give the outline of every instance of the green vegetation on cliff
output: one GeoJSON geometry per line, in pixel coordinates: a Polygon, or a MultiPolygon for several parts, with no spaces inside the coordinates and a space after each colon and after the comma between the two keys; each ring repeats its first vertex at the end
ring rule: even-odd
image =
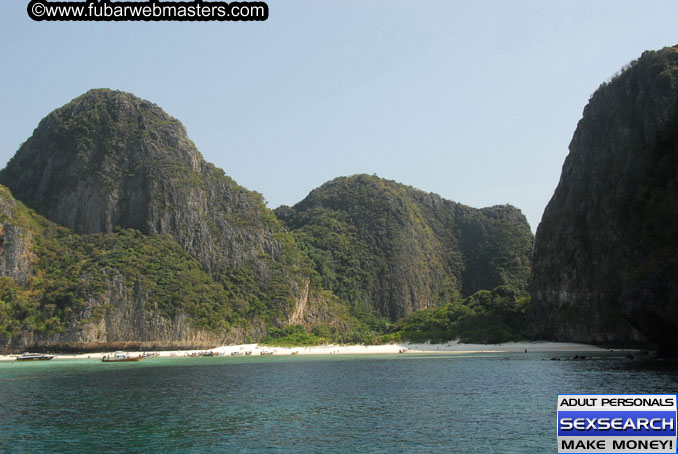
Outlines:
{"type": "Polygon", "coordinates": [[[351,308],[352,314],[363,320],[385,318],[392,322],[418,309],[435,307],[482,289],[488,290],[504,284],[525,291],[530,271],[532,236],[529,226],[520,211],[509,206],[474,209],[395,182],[367,175],[338,178],[313,191],[301,202],[293,207],[279,207],[275,213],[294,234],[298,244],[312,260],[323,287],[332,291],[351,308]]]}
{"type": "Polygon", "coordinates": [[[323,343],[327,343],[330,339],[320,337],[312,333],[309,333],[302,325],[290,325],[283,328],[272,328],[268,333],[261,341],[262,346],[263,345],[283,347],[306,346],[314,346],[323,343]]]}
{"type": "Polygon", "coordinates": [[[526,314],[531,299],[524,293],[517,292],[503,285],[491,291],[481,290],[466,298],[451,302],[434,309],[422,310],[407,316],[398,323],[397,333],[403,341],[419,342],[424,341],[442,342],[459,339],[462,343],[499,343],[526,339],[528,333],[526,314]]]}
{"type": "Polygon", "coordinates": [[[414,312],[391,325],[378,327],[374,331],[362,325],[363,331],[337,331],[326,325],[317,325],[310,331],[299,324],[271,330],[262,340],[262,344],[282,347],[319,345],[324,343],[359,344],[376,344],[410,342],[432,342],[437,343],[458,340],[463,343],[493,344],[527,339],[529,335],[528,316],[531,301],[527,292],[519,292],[504,285],[491,290],[481,290],[466,298],[460,298],[433,309],[422,309],[414,312]]]}
{"type": "Polygon", "coordinates": [[[92,90],[46,116],[0,174],[0,224],[0,347],[17,349],[33,345],[92,344],[135,341],[190,346],[263,339],[272,344],[332,342],[371,343],[395,339],[394,322],[418,310],[436,308],[477,292],[505,284],[524,291],[530,270],[532,235],[521,211],[508,205],[474,209],[392,181],[365,175],[338,178],[318,188],[296,206],[269,211],[259,193],[245,189],[201,157],[180,122],[155,105],[127,93],[104,89],[92,90]]]}
{"type": "Polygon", "coordinates": [[[188,137],[182,124],[154,104],[124,92],[102,89],[90,91],[49,114],[0,173],[0,183],[5,184],[17,198],[43,216],[80,234],[111,233],[130,227],[146,235],[169,235],[191,256],[201,264],[203,270],[225,289],[229,300],[242,314],[255,313],[267,322],[283,323],[301,298],[311,270],[308,260],[297,248],[294,240],[266,206],[260,194],[241,187],[221,170],[206,162],[188,137]]]}
{"type": "MultiPolygon", "coordinates": [[[[142,299],[145,311],[156,312],[170,320],[183,312],[195,327],[218,331],[228,330],[232,324],[247,326],[251,317],[237,301],[239,296],[231,289],[213,281],[196,260],[189,255],[168,235],[146,236],[135,230],[127,229],[109,234],[78,235],[39,216],[19,202],[14,202],[6,215],[0,217],[0,223],[20,226],[30,242],[32,274],[23,284],[7,276],[0,277],[0,337],[17,336],[23,328],[44,333],[63,333],[70,327],[100,320],[112,307],[108,300],[118,298],[142,299]]],[[[12,196],[6,188],[0,186],[0,203],[6,206],[12,196]]]]}
{"type": "MultiPolygon", "coordinates": [[[[256,319],[264,320],[270,326],[261,343],[273,346],[299,346],[326,343],[377,343],[407,341],[442,341],[460,338],[463,342],[499,342],[520,338],[525,299],[518,299],[517,293],[503,286],[491,291],[480,291],[465,299],[454,300],[437,308],[416,311],[395,324],[377,316],[370,309],[346,308],[332,292],[323,291],[333,314],[345,322],[342,328],[324,322],[311,326],[293,325],[276,328],[266,311],[268,305],[257,299],[267,297],[256,292],[257,286],[251,275],[233,273],[218,283],[168,235],[144,235],[137,230],[125,229],[114,232],[80,235],[53,223],[13,199],[8,189],[0,186],[1,225],[20,227],[30,247],[32,273],[23,283],[8,276],[0,277],[0,341],[6,344],[26,330],[45,335],[56,335],[102,322],[122,300],[140,300],[143,305],[136,315],[141,317],[156,313],[170,321],[184,315],[193,327],[223,334],[233,328],[252,330],[251,322],[256,319]]],[[[323,275],[315,275],[314,280],[322,280],[323,275]]]]}

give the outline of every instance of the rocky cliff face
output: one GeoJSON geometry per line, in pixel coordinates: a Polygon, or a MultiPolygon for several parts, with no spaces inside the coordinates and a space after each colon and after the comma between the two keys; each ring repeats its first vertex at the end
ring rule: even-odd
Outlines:
{"type": "Polygon", "coordinates": [[[395,320],[416,310],[435,306],[481,289],[491,289],[504,284],[525,290],[530,270],[532,236],[528,223],[518,209],[507,205],[481,209],[474,209],[404,185],[367,175],[338,178],[313,191],[301,202],[293,207],[281,207],[275,212],[294,233],[298,242],[314,261],[325,286],[354,307],[376,310],[379,315],[395,320]]]}
{"type": "Polygon", "coordinates": [[[265,266],[258,263],[257,256],[264,252],[276,260],[281,254],[281,246],[273,236],[282,229],[264,205],[260,195],[239,186],[221,171],[205,161],[187,136],[182,124],[165,113],[156,105],[127,93],[109,90],[92,90],[47,116],[0,174],[0,182],[8,187],[16,197],[48,218],[79,233],[113,232],[117,228],[135,228],[146,234],[170,234],[188,251],[215,274],[224,266],[239,267],[246,263],[265,275],[265,266]]]}
{"type": "Polygon", "coordinates": [[[232,288],[244,299],[250,298],[253,288],[244,289],[241,281],[246,280],[260,293],[270,297],[259,298],[276,313],[278,322],[283,323],[304,296],[306,275],[298,270],[302,267],[295,246],[271,211],[266,208],[260,194],[242,188],[220,170],[205,161],[187,136],[182,124],[165,113],[156,105],[127,93],[109,90],[92,90],[47,116],[0,174],[0,182],[10,188],[14,196],[52,221],[65,226],[80,234],[110,233],[119,228],[134,228],[147,235],[169,234],[217,280],[232,288]]]}
{"type": "Polygon", "coordinates": [[[248,336],[260,336],[265,330],[263,323],[247,318],[247,314],[240,312],[231,295],[203,271],[203,267],[168,235],[145,236],[135,230],[122,230],[112,234],[78,235],[36,214],[14,199],[7,188],[0,186],[0,219],[2,248],[0,254],[0,350],[24,350],[32,348],[68,350],[97,350],[127,348],[202,348],[243,340],[248,336]]]}
{"type": "Polygon", "coordinates": [[[610,82],[601,86],[592,97],[574,134],[558,187],[546,209],[536,234],[531,289],[536,308],[535,321],[539,335],[550,339],[602,343],[625,343],[652,340],[665,355],[678,353],[678,179],[678,47],[672,47],[656,52],[647,52],[610,82]]]}
{"type": "Polygon", "coordinates": [[[245,332],[239,329],[220,332],[198,327],[190,319],[185,312],[180,311],[173,317],[165,317],[159,309],[157,301],[152,293],[132,283],[116,270],[109,270],[105,279],[100,282],[101,290],[84,301],[86,307],[61,330],[44,331],[24,328],[14,336],[2,347],[15,351],[31,349],[69,351],[100,351],[126,349],[153,350],[183,348],[194,349],[209,348],[230,343],[242,342],[252,331],[245,332]]]}
{"type": "Polygon", "coordinates": [[[400,184],[364,175],[333,180],[314,191],[296,207],[276,210],[287,227],[266,207],[260,195],[239,186],[221,171],[203,160],[180,123],[153,104],[126,93],[94,89],[45,117],[0,175],[0,212],[0,349],[24,350],[31,347],[84,350],[129,347],[204,347],[262,337],[272,327],[301,324],[340,339],[367,340],[385,332],[386,317],[395,320],[418,309],[437,306],[463,295],[505,284],[523,290],[530,271],[531,231],[522,213],[510,205],[477,210],[400,184]]]}
{"type": "Polygon", "coordinates": [[[16,202],[7,189],[0,187],[0,276],[8,276],[20,283],[26,282],[31,273],[32,254],[30,248],[31,232],[23,227],[15,224],[12,220],[16,207],[16,202]]]}

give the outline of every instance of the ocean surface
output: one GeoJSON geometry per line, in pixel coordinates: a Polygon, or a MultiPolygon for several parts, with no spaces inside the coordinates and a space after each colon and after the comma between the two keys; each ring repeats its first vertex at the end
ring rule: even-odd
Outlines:
{"type": "Polygon", "coordinates": [[[179,358],[159,358],[133,363],[104,363],[94,360],[57,360],[26,363],[0,362],[0,452],[5,453],[396,453],[552,453],[556,451],[556,394],[561,393],[677,393],[678,371],[675,364],[626,360],[610,354],[588,355],[589,360],[570,360],[573,354],[511,354],[336,356],[179,358]]]}

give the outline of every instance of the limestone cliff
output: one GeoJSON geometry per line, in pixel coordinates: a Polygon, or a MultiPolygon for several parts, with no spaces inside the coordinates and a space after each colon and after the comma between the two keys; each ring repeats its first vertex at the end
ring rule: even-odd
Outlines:
{"type": "Polygon", "coordinates": [[[31,231],[11,221],[16,208],[16,202],[10,195],[6,188],[0,188],[0,219],[3,221],[0,224],[0,276],[8,276],[20,283],[25,283],[31,273],[32,254],[30,250],[31,231]]]}
{"type": "Polygon", "coordinates": [[[532,235],[523,214],[509,205],[475,209],[394,182],[364,175],[336,179],[317,189],[295,207],[280,207],[275,214],[266,207],[261,196],[240,186],[202,158],[179,121],[167,115],[158,106],[127,93],[102,89],[88,92],[46,116],[0,174],[0,214],[0,349],[24,350],[32,346],[54,349],[96,349],[128,347],[206,347],[228,342],[260,339],[269,331],[283,333],[285,325],[300,325],[326,339],[365,342],[385,333],[392,321],[419,309],[435,307],[479,290],[505,285],[524,291],[530,270],[532,235]]]}
{"type": "Polygon", "coordinates": [[[480,289],[491,289],[504,284],[525,290],[529,276],[532,235],[527,221],[519,210],[508,205],[476,209],[394,182],[367,175],[337,178],[313,191],[302,201],[293,207],[280,207],[276,213],[294,233],[297,241],[313,260],[325,286],[359,311],[375,309],[377,314],[395,320],[418,309],[434,307],[463,295],[469,295],[480,289]]]}
{"type": "Polygon", "coordinates": [[[81,234],[110,233],[120,228],[133,228],[147,235],[169,234],[219,282],[230,290],[245,312],[251,310],[266,312],[278,323],[284,323],[304,296],[304,283],[309,277],[294,242],[264,203],[261,196],[238,185],[221,170],[206,162],[189,139],[182,124],[154,104],[123,92],[102,89],[90,91],[48,115],[0,173],[0,182],[10,188],[15,197],[52,221],[81,234]]]}
{"type": "Polygon", "coordinates": [[[36,214],[14,199],[7,188],[0,186],[0,223],[2,227],[0,263],[0,350],[24,350],[31,347],[57,349],[97,350],[127,347],[207,347],[262,334],[263,327],[244,318],[222,287],[202,270],[202,266],[167,235],[146,236],[135,230],[122,230],[108,234],[78,235],[36,214]]]}
{"type": "Polygon", "coordinates": [[[534,318],[538,335],[549,339],[601,343],[635,343],[650,339],[664,355],[678,352],[678,46],[655,52],[646,52],[610,82],[602,85],[592,96],[576,129],[558,186],[544,213],[536,234],[531,288],[536,310],[534,318]]]}

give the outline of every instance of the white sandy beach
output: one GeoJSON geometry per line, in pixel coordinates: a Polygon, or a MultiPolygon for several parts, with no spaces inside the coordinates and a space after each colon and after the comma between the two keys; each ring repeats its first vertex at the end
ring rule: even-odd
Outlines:
{"type": "MultiPolygon", "coordinates": [[[[586,344],[546,342],[515,342],[489,345],[485,344],[462,344],[455,341],[441,344],[422,343],[418,344],[360,345],[328,345],[308,347],[272,347],[255,344],[247,344],[224,346],[206,350],[178,350],[153,352],[147,351],[142,353],[157,353],[159,357],[184,357],[208,351],[219,353],[219,356],[244,356],[249,351],[251,356],[261,356],[263,352],[273,355],[341,355],[372,354],[432,354],[436,353],[445,354],[494,353],[526,352],[554,353],[573,352],[599,352],[610,351],[608,349],[586,344]]],[[[99,353],[67,354],[58,354],[55,359],[100,359],[109,352],[99,353]]],[[[0,361],[15,360],[18,354],[0,356],[0,361]]],[[[138,355],[140,351],[129,351],[131,357],[138,355]]]]}

